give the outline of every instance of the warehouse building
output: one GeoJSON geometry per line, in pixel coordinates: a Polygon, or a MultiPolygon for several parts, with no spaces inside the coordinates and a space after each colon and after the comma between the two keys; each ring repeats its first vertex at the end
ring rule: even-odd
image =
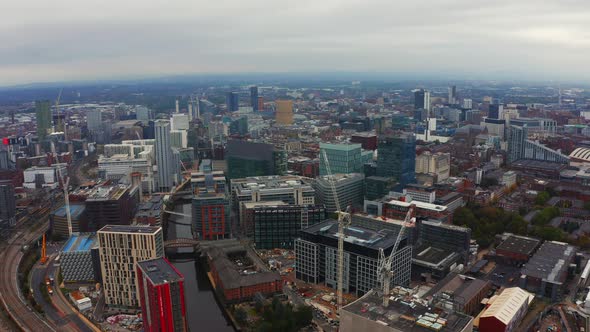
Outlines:
{"type": "Polygon", "coordinates": [[[562,297],[570,265],[573,261],[577,250],[572,246],[565,243],[553,241],[546,241],[541,246],[521,270],[520,287],[536,294],[540,296],[549,298],[553,301],[559,301],[562,297]]]}
{"type": "Polygon", "coordinates": [[[496,255],[503,259],[505,263],[519,264],[526,263],[541,244],[541,240],[537,239],[513,234],[507,233],[502,235],[503,240],[496,248],[496,255]]]}
{"type": "Polygon", "coordinates": [[[513,287],[504,289],[501,294],[493,298],[493,303],[480,315],[479,322],[479,332],[508,332],[515,331],[526,314],[530,305],[534,298],[533,295],[517,287],[513,287]]]}
{"type": "Polygon", "coordinates": [[[429,291],[425,295],[426,298],[432,298],[432,301],[444,306],[450,310],[458,311],[470,315],[477,315],[481,309],[481,301],[485,298],[492,287],[492,283],[487,280],[483,280],[469,277],[455,273],[451,273],[439,282],[429,291]]]}

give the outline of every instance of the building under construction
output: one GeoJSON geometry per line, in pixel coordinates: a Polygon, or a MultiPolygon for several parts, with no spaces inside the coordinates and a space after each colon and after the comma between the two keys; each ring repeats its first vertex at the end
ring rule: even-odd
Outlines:
{"type": "MultiPolygon", "coordinates": [[[[390,229],[374,230],[360,226],[353,225],[345,228],[344,249],[343,291],[360,296],[377,287],[377,270],[379,255],[379,249],[383,248],[385,256],[389,256],[394,246],[399,230],[390,229]]],[[[336,289],[337,278],[338,224],[337,220],[328,220],[312,226],[300,232],[300,237],[295,240],[296,270],[296,278],[305,282],[325,285],[336,289]]],[[[402,238],[395,255],[393,268],[394,274],[392,284],[407,286],[410,281],[412,258],[412,247],[408,240],[407,232],[402,238]]]]}

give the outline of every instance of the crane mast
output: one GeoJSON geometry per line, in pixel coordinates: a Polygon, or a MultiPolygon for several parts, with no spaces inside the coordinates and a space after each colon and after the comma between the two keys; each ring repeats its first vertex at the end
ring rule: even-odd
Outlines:
{"type": "Polygon", "coordinates": [[[341,209],[334,181],[334,177],[331,171],[328,159],[324,150],[322,156],[324,160],[328,177],[328,178],[333,195],[336,207],[336,212],[338,216],[338,235],[337,233],[338,240],[337,263],[337,309],[340,310],[342,306],[343,299],[343,276],[344,254],[344,238],[345,236],[344,231],[347,226],[350,225],[351,219],[349,207],[345,213],[341,209]]]}
{"type": "Polygon", "coordinates": [[[414,205],[411,205],[406,215],[391,252],[389,256],[385,258],[385,254],[383,248],[379,248],[379,255],[377,275],[377,280],[383,294],[383,306],[387,308],[389,301],[390,285],[394,275],[393,266],[393,260],[402,238],[405,233],[407,227],[414,227],[415,218],[412,218],[414,209],[414,205]]]}

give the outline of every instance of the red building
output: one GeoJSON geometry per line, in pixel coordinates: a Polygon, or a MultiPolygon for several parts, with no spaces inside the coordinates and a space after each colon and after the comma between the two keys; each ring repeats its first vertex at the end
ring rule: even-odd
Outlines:
{"type": "Polygon", "coordinates": [[[366,150],[376,150],[377,148],[377,136],[376,134],[361,132],[362,133],[357,133],[353,135],[352,135],[350,140],[352,143],[356,143],[361,144],[362,148],[366,150]]]}
{"type": "Polygon", "coordinates": [[[319,176],[319,159],[311,159],[304,157],[299,158],[291,158],[288,162],[288,170],[294,172],[294,174],[302,176],[311,178],[315,178],[319,176]]]}
{"type": "Polygon", "coordinates": [[[140,295],[143,323],[143,330],[147,332],[171,332],[188,331],[185,310],[184,285],[184,278],[166,258],[155,258],[157,259],[148,260],[137,263],[137,273],[138,291],[140,295]]]}
{"type": "Polygon", "coordinates": [[[266,296],[282,292],[283,280],[277,272],[267,271],[256,271],[253,263],[248,263],[250,260],[247,255],[246,250],[233,250],[231,261],[222,248],[214,248],[208,252],[208,259],[211,273],[215,287],[224,297],[227,302],[242,302],[252,299],[256,293],[260,293],[266,296]],[[242,263],[241,267],[235,264],[238,259],[242,263]]]}
{"type": "Polygon", "coordinates": [[[531,238],[523,236],[510,234],[506,236],[502,243],[496,247],[496,255],[501,257],[508,263],[526,263],[537,249],[541,242],[539,239],[531,238]]]}
{"type": "Polygon", "coordinates": [[[530,304],[534,298],[533,295],[517,287],[505,288],[502,292],[483,313],[480,317],[479,324],[479,332],[506,332],[515,331],[522,321],[528,310],[530,304]]]}

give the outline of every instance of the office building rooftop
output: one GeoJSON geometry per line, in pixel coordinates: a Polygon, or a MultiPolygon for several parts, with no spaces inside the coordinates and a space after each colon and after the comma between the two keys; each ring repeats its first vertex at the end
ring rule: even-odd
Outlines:
{"type": "Polygon", "coordinates": [[[63,247],[62,252],[70,252],[83,251],[87,251],[98,245],[96,235],[93,233],[74,233],[69,239],[63,247]]]}
{"type": "Polygon", "coordinates": [[[154,234],[161,230],[161,227],[152,226],[136,225],[106,225],[98,231],[103,232],[126,233],[147,234],[154,234]]]}
{"type": "MultiPolygon", "coordinates": [[[[388,248],[394,245],[396,239],[397,233],[391,230],[385,230],[376,231],[358,226],[350,226],[345,229],[345,236],[344,241],[350,243],[376,250],[380,248],[388,248]]],[[[311,235],[328,237],[337,240],[338,226],[338,221],[330,219],[312,226],[302,231],[311,235]]]]}
{"type": "Polygon", "coordinates": [[[301,187],[309,190],[313,190],[310,185],[307,179],[299,176],[262,176],[258,177],[250,177],[238,179],[231,179],[231,187],[241,193],[248,193],[254,190],[268,190],[301,187]]]}
{"type": "Polygon", "coordinates": [[[153,285],[158,285],[185,280],[183,276],[166,258],[157,258],[155,259],[147,260],[139,262],[137,264],[147,278],[149,278],[153,285]]]}
{"type": "Polygon", "coordinates": [[[98,201],[117,200],[122,197],[125,192],[131,187],[127,185],[119,184],[121,185],[99,186],[94,188],[89,192],[87,197],[87,201],[98,201]]]}

